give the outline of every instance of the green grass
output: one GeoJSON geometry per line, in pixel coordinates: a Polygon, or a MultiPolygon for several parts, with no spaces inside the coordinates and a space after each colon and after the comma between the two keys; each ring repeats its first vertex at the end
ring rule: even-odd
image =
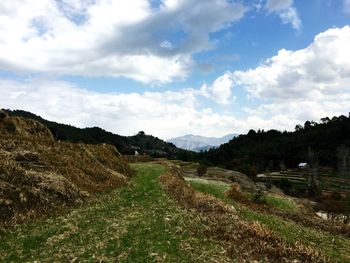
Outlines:
{"type": "Polygon", "coordinates": [[[168,262],[207,262],[213,259],[219,261],[225,261],[221,247],[213,241],[193,236],[192,230],[200,222],[194,215],[179,207],[164,193],[158,182],[158,177],[166,171],[162,166],[151,164],[136,164],[132,166],[138,173],[133,179],[130,186],[108,192],[97,196],[87,204],[79,208],[73,209],[67,214],[54,218],[16,226],[12,228],[0,230],[0,262],[31,262],[36,260],[42,262],[57,262],[78,261],[97,262],[101,261],[114,262],[155,262],[161,260],[168,262]]]}
{"type": "MultiPolygon", "coordinates": [[[[226,199],[225,192],[229,189],[229,185],[223,184],[216,184],[214,180],[210,183],[205,183],[198,181],[189,181],[190,185],[195,189],[201,192],[209,194],[217,198],[222,199],[226,199]]],[[[206,181],[210,182],[209,180],[206,181]]]]}
{"type": "MultiPolygon", "coordinates": [[[[263,200],[264,200],[266,205],[270,207],[276,208],[283,211],[291,213],[295,213],[299,212],[299,210],[298,206],[292,199],[286,198],[282,196],[278,196],[270,194],[267,194],[263,196],[263,200]]],[[[254,198],[252,193],[245,192],[244,194],[250,201],[254,198]]]]}
{"type": "Polygon", "coordinates": [[[271,229],[289,243],[294,244],[300,242],[317,248],[336,262],[350,262],[350,239],[340,236],[334,235],[314,229],[302,226],[296,223],[272,215],[268,215],[254,211],[253,210],[241,207],[239,210],[240,216],[247,221],[257,221],[271,229]]]}
{"type": "Polygon", "coordinates": [[[274,207],[287,212],[295,213],[299,210],[297,205],[293,200],[285,198],[272,195],[267,195],[265,196],[266,204],[269,206],[274,207]]]}
{"type": "MultiPolygon", "coordinates": [[[[199,179],[195,180],[189,180],[190,185],[197,190],[201,192],[209,194],[217,198],[224,200],[229,201],[225,195],[225,192],[229,189],[229,185],[224,183],[214,181],[210,180],[199,179]]],[[[276,196],[274,195],[266,195],[264,198],[268,206],[274,207],[287,212],[298,212],[298,208],[297,204],[290,199],[276,196]]],[[[252,194],[248,193],[245,193],[248,199],[252,199],[252,194]]]]}
{"type": "MultiPolygon", "coordinates": [[[[289,243],[294,245],[297,241],[311,246],[317,248],[335,262],[350,262],[350,239],[344,237],[339,235],[334,235],[318,230],[302,226],[294,222],[276,216],[270,215],[255,211],[240,205],[225,197],[223,188],[219,189],[216,185],[206,184],[192,183],[190,184],[197,190],[209,194],[235,205],[240,216],[244,220],[252,222],[257,221],[263,224],[289,243]]],[[[283,210],[289,210],[295,212],[295,208],[293,204],[289,203],[287,199],[279,198],[271,195],[267,197],[267,202],[274,206],[283,210]]]]}

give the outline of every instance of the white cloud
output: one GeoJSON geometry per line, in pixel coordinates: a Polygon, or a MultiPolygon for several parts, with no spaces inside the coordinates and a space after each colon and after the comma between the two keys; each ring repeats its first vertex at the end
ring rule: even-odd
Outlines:
{"type": "Polygon", "coordinates": [[[261,102],[258,107],[245,109],[248,115],[254,117],[261,127],[266,127],[284,129],[292,129],[296,124],[311,120],[317,121],[322,117],[338,116],[342,114],[347,115],[350,111],[350,53],[348,46],[350,39],[350,27],[346,26],[342,28],[333,28],[317,35],[313,43],[306,48],[296,51],[280,50],[277,55],[267,60],[256,68],[245,71],[236,71],[231,73],[235,85],[245,86],[249,95],[261,102]]]}
{"type": "Polygon", "coordinates": [[[199,4],[194,0],[183,1],[177,0],[164,0],[159,8],[153,8],[148,0],[125,1],[121,0],[56,1],[52,0],[33,1],[27,0],[0,1],[0,30],[2,34],[0,41],[0,69],[21,72],[32,72],[92,76],[122,76],[145,82],[167,83],[177,79],[182,79],[186,77],[192,64],[192,54],[212,48],[209,35],[238,20],[244,15],[245,9],[242,5],[231,3],[226,0],[204,0],[199,4]],[[181,32],[186,36],[177,43],[171,43],[173,48],[166,48],[160,44],[167,36],[175,32],[181,32]]]}
{"type": "Polygon", "coordinates": [[[300,29],[301,25],[301,21],[299,17],[298,13],[295,7],[293,7],[293,0],[267,0],[265,8],[266,8],[268,12],[272,13],[276,13],[280,18],[281,19],[283,24],[291,24],[294,29],[300,29]]]}
{"type": "Polygon", "coordinates": [[[198,107],[198,92],[191,89],[185,89],[175,92],[170,91],[160,92],[128,93],[101,93],[84,89],[62,81],[46,81],[34,80],[28,82],[24,81],[0,80],[0,104],[2,108],[19,109],[28,110],[48,119],[81,127],[98,126],[113,132],[124,135],[132,135],[142,130],[162,138],[168,138],[190,133],[206,135],[223,135],[237,129],[233,125],[235,118],[219,114],[210,109],[198,107]]]}
{"type": "Polygon", "coordinates": [[[233,81],[231,77],[229,72],[228,72],[216,79],[210,87],[206,84],[202,85],[201,90],[202,95],[204,96],[212,99],[218,103],[224,105],[228,105],[234,98],[232,95],[232,90],[233,81]]]}
{"type": "Polygon", "coordinates": [[[293,4],[293,0],[267,0],[266,4],[266,8],[267,8],[269,12],[274,12],[284,10],[290,8],[293,4]]]}
{"type": "Polygon", "coordinates": [[[342,28],[333,28],[317,35],[313,43],[304,49],[293,51],[281,49],[277,55],[268,59],[256,68],[244,71],[227,72],[217,79],[211,86],[203,85],[201,89],[201,94],[224,104],[228,103],[228,98],[232,97],[232,90],[236,87],[240,86],[244,87],[256,106],[249,106],[244,109],[246,116],[237,118],[232,117],[236,123],[230,125],[237,127],[239,131],[250,129],[269,129],[292,130],[296,124],[301,124],[308,120],[313,120],[317,121],[324,117],[338,116],[342,114],[347,115],[350,111],[350,51],[347,46],[350,41],[350,25],[342,28]]]}
{"type": "Polygon", "coordinates": [[[232,77],[235,81],[235,84],[245,86],[250,94],[254,97],[266,99],[275,99],[294,100],[298,98],[305,98],[315,100],[320,100],[332,96],[338,96],[344,93],[350,93],[350,52],[348,45],[350,42],[350,27],[346,26],[342,28],[334,28],[321,33],[316,36],[313,43],[304,49],[293,51],[283,49],[279,51],[277,55],[267,60],[256,68],[245,71],[236,71],[232,73],[232,77]]]}
{"type": "Polygon", "coordinates": [[[172,44],[170,44],[172,43],[166,40],[164,42],[163,40],[160,44],[161,47],[166,49],[170,49],[169,50],[173,48],[172,44]]]}
{"type": "Polygon", "coordinates": [[[301,25],[301,21],[299,17],[298,13],[296,9],[292,7],[289,8],[278,13],[281,19],[283,24],[291,24],[294,29],[300,29],[301,25]]]}
{"type": "Polygon", "coordinates": [[[350,94],[344,94],[340,97],[332,97],[322,100],[309,100],[303,99],[286,102],[277,101],[270,103],[261,105],[255,108],[249,108],[245,111],[250,115],[262,119],[268,120],[276,126],[271,126],[271,128],[293,129],[296,124],[301,124],[307,120],[319,121],[323,117],[329,117],[338,116],[343,114],[347,115],[350,109],[350,94]]]}
{"type": "Polygon", "coordinates": [[[282,126],[275,118],[250,115],[245,118],[239,118],[231,114],[225,113],[209,108],[202,108],[199,103],[200,95],[198,90],[186,89],[175,92],[170,91],[160,92],[130,93],[101,93],[87,90],[62,81],[44,81],[36,80],[27,82],[3,80],[0,79],[0,102],[1,108],[18,109],[28,110],[50,120],[82,127],[98,126],[118,134],[132,135],[143,129],[147,133],[166,139],[191,133],[206,136],[222,136],[233,132],[244,133],[250,129],[267,128],[287,128],[284,122],[282,126]]]}
{"type": "Polygon", "coordinates": [[[98,126],[114,133],[125,135],[132,135],[141,130],[159,137],[165,139],[191,133],[206,136],[220,136],[231,133],[245,133],[250,129],[271,129],[290,130],[294,128],[296,124],[302,123],[308,120],[318,120],[322,117],[346,114],[350,111],[350,93],[331,96],[322,100],[298,99],[286,102],[279,100],[245,109],[245,114],[223,112],[215,107],[215,109],[202,106],[201,101],[202,90],[186,89],[175,91],[134,93],[101,93],[84,89],[68,82],[43,80],[17,81],[0,79],[0,108],[19,109],[27,110],[42,116],[47,119],[80,127],[98,126]]]}

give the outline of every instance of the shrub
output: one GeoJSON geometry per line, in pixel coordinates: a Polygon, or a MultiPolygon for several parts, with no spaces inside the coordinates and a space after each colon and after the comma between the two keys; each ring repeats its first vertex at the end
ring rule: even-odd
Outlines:
{"type": "Polygon", "coordinates": [[[4,111],[0,109],[0,120],[2,120],[8,117],[7,113],[4,111]]]}
{"type": "Polygon", "coordinates": [[[202,164],[198,166],[197,171],[197,175],[200,177],[206,174],[207,170],[207,166],[202,164]]]}
{"type": "Polygon", "coordinates": [[[262,190],[264,189],[260,189],[256,191],[252,196],[252,202],[254,203],[261,204],[265,204],[266,202],[266,196],[264,191],[262,190]]]}
{"type": "Polygon", "coordinates": [[[235,183],[234,182],[226,193],[226,196],[229,198],[239,202],[243,202],[247,201],[247,199],[242,193],[241,186],[239,184],[235,183]]]}
{"type": "Polygon", "coordinates": [[[16,131],[16,126],[12,121],[6,120],[2,123],[4,123],[4,126],[5,130],[12,133],[16,131]]]}
{"type": "Polygon", "coordinates": [[[245,174],[250,178],[254,180],[255,178],[256,180],[257,175],[257,171],[255,167],[256,166],[245,164],[247,165],[244,165],[238,168],[238,172],[239,171],[245,174]]]}

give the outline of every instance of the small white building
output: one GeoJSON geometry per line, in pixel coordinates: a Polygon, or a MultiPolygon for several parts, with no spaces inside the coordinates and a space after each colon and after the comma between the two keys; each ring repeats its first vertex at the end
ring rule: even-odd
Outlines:
{"type": "Polygon", "coordinates": [[[309,165],[305,162],[301,163],[299,163],[298,168],[300,169],[304,169],[309,168],[309,165]]]}

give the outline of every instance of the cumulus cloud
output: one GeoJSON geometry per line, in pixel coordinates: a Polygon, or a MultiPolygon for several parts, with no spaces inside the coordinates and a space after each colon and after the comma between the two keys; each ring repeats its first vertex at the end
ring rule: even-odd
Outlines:
{"type": "Polygon", "coordinates": [[[216,92],[223,96],[215,98],[220,102],[226,102],[231,95],[232,89],[239,86],[244,87],[256,106],[244,108],[246,122],[242,124],[242,118],[236,119],[243,127],[272,129],[292,130],[296,124],[311,120],[317,121],[324,117],[338,116],[342,114],[347,115],[350,111],[350,52],[348,48],[350,41],[350,25],[342,28],[332,28],[315,36],[313,43],[306,48],[294,51],[281,49],[274,57],[268,59],[256,68],[243,71],[226,72],[214,82],[212,86],[204,85],[201,90],[204,94],[214,99],[216,92]],[[215,85],[225,83],[228,85],[215,85]]]}
{"type": "Polygon", "coordinates": [[[233,132],[244,133],[251,129],[267,128],[289,129],[295,126],[294,120],[283,119],[279,116],[267,116],[263,114],[256,114],[253,110],[245,117],[238,117],[231,113],[226,113],[206,107],[202,107],[200,101],[201,95],[199,90],[187,89],[176,91],[133,93],[101,93],[87,90],[64,81],[33,80],[29,81],[17,81],[0,79],[0,93],[4,96],[0,97],[1,108],[22,109],[38,114],[47,119],[80,127],[98,126],[118,134],[131,135],[143,130],[150,134],[166,139],[190,133],[206,136],[222,136],[233,132]]]}
{"type": "Polygon", "coordinates": [[[299,17],[298,13],[295,7],[293,7],[293,0],[267,0],[265,8],[266,8],[268,12],[272,13],[276,13],[280,18],[283,24],[291,24],[294,29],[300,29],[301,25],[301,21],[299,17]]]}
{"type": "Polygon", "coordinates": [[[223,135],[237,129],[233,125],[235,121],[234,117],[219,114],[208,108],[198,108],[198,93],[192,89],[185,89],[178,91],[131,93],[101,93],[87,90],[64,81],[52,81],[42,80],[22,81],[6,80],[2,79],[0,83],[0,105],[4,108],[28,110],[48,119],[81,127],[98,126],[118,134],[131,135],[143,130],[151,134],[164,138],[168,138],[190,133],[213,135],[223,135]]]}
{"type": "Polygon", "coordinates": [[[123,76],[147,83],[153,82],[160,83],[167,83],[177,79],[182,79],[186,77],[191,66],[193,54],[213,47],[209,35],[240,19],[245,14],[245,7],[227,0],[204,0],[199,4],[194,0],[163,0],[158,8],[154,8],[148,0],[121,1],[101,0],[94,1],[90,0],[59,1],[51,0],[33,1],[27,0],[0,1],[0,28],[2,35],[0,42],[0,68],[18,72],[32,72],[90,76],[123,76]],[[175,43],[163,40],[174,33],[184,36],[175,43]]]}
{"type": "Polygon", "coordinates": [[[232,95],[232,90],[233,81],[229,72],[228,72],[216,79],[210,87],[206,84],[202,85],[201,89],[201,94],[204,96],[212,99],[218,103],[224,105],[228,105],[234,98],[232,95]]]}
{"type": "Polygon", "coordinates": [[[350,27],[346,26],[342,28],[333,28],[319,34],[314,38],[314,42],[306,48],[301,50],[293,51],[283,49],[279,51],[277,55],[267,60],[256,68],[245,71],[236,71],[231,73],[236,85],[241,85],[246,87],[251,96],[266,99],[277,99],[294,100],[298,98],[316,99],[320,100],[326,97],[339,96],[344,93],[350,93],[350,52],[348,45],[350,42],[350,27]]]}
{"type": "MultiPolygon", "coordinates": [[[[323,100],[310,100],[302,99],[288,102],[288,103],[277,101],[271,103],[263,104],[255,108],[249,108],[245,109],[249,116],[253,116],[259,119],[265,119],[277,127],[285,129],[293,129],[296,124],[301,124],[307,120],[312,120],[317,121],[324,117],[330,117],[342,115],[347,115],[350,109],[349,107],[350,103],[350,94],[344,94],[340,97],[330,97],[323,100]]],[[[266,126],[266,123],[262,124],[266,126]]]]}

